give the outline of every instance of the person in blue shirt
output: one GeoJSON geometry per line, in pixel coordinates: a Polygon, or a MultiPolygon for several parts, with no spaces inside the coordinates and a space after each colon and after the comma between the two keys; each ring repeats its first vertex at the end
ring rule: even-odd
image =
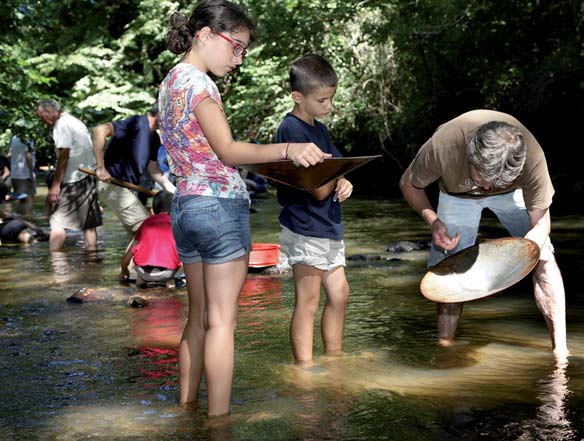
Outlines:
{"type": "Polygon", "coordinates": [[[140,186],[141,179],[146,172],[165,190],[174,193],[175,187],[161,171],[157,161],[157,157],[160,144],[160,138],[157,132],[158,126],[158,105],[155,103],[147,115],[137,115],[124,119],[99,125],[93,128],[91,133],[94,153],[96,158],[96,172],[98,180],[98,193],[100,201],[113,211],[122,223],[129,236],[132,237],[149,214],[146,208],[132,190],[109,183],[112,177],[140,186]],[[106,147],[106,140],[109,136],[110,139],[106,147]]]}
{"type": "MultiPolygon", "coordinates": [[[[340,203],[350,197],[353,187],[347,179],[342,177],[309,192],[282,185],[277,186],[277,196],[282,208],[279,218],[282,229],[280,236],[281,248],[293,270],[295,290],[295,306],[290,327],[290,336],[293,355],[296,363],[303,367],[310,367],[312,363],[314,318],[319,305],[321,286],[325,288],[326,300],[322,316],[321,331],[325,353],[329,355],[341,354],[345,312],[349,294],[349,287],[345,274],[345,251],[340,203]]],[[[326,117],[332,109],[338,81],[337,75],[328,61],[318,55],[307,54],[293,62],[290,72],[291,95],[294,102],[293,110],[286,115],[278,128],[276,143],[312,142],[325,152],[337,157],[342,156],[331,142],[327,128],[315,118],[326,117]]]]}

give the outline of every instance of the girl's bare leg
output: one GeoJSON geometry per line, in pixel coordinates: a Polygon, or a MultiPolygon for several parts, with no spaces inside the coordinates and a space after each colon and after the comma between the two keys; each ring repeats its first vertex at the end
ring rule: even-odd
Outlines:
{"type": "Polygon", "coordinates": [[[345,274],[343,266],[328,271],[323,274],[323,284],[326,294],[326,303],[323,312],[322,318],[321,331],[325,353],[331,355],[342,353],[342,344],[345,316],[349,293],[349,286],[345,274]]]}
{"type": "Polygon", "coordinates": [[[234,336],[237,320],[238,299],[247,275],[248,265],[248,255],[223,264],[204,264],[203,269],[206,301],[207,307],[207,331],[205,337],[204,362],[205,375],[209,400],[208,411],[208,416],[218,416],[228,414],[231,394],[234,360],[234,336]]]}
{"type": "Polygon", "coordinates": [[[188,317],[179,346],[179,399],[182,404],[197,401],[203,368],[203,354],[205,342],[205,300],[203,278],[202,263],[184,264],[184,270],[186,278],[189,303],[188,317]]]}
{"type": "Polygon", "coordinates": [[[323,275],[323,271],[308,265],[300,264],[294,264],[293,270],[295,289],[295,306],[290,327],[290,336],[293,355],[296,363],[301,364],[306,364],[312,360],[313,347],[314,317],[319,305],[320,289],[323,275]]]}

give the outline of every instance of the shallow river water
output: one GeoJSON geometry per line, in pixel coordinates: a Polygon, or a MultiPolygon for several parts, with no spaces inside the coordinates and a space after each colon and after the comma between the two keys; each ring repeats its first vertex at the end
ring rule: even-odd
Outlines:
{"type": "MultiPolygon", "coordinates": [[[[455,347],[438,349],[435,331],[435,305],[419,294],[419,282],[424,273],[427,251],[387,253],[388,242],[428,239],[428,231],[403,202],[355,199],[344,202],[347,254],[381,255],[381,260],[348,261],[347,274],[351,288],[344,337],[345,357],[324,358],[318,330],[314,333],[317,369],[310,373],[293,367],[287,328],[293,308],[293,287],[290,273],[276,276],[250,275],[242,293],[236,340],[236,360],[231,417],[223,424],[209,424],[206,419],[206,396],[204,386],[198,410],[177,405],[177,346],[186,312],[186,288],[141,290],[149,299],[149,306],[139,309],[128,307],[125,301],[138,290],[118,285],[119,261],[127,240],[121,227],[107,210],[100,232],[100,251],[89,256],[82,251],[80,234],[70,236],[62,253],[48,254],[46,241],[26,247],[0,247],[0,440],[373,440],[583,440],[584,422],[581,410],[584,404],[584,294],[580,281],[584,259],[584,216],[555,217],[552,236],[567,288],[569,346],[572,354],[568,365],[555,365],[547,330],[533,300],[530,280],[525,280],[497,296],[466,304],[455,347]],[[72,304],[65,301],[76,289],[87,287],[111,291],[111,297],[96,303],[72,304]]],[[[254,205],[252,236],[254,242],[278,242],[277,206],[273,196],[254,205]]],[[[496,221],[485,220],[487,235],[497,234],[496,221]]]]}

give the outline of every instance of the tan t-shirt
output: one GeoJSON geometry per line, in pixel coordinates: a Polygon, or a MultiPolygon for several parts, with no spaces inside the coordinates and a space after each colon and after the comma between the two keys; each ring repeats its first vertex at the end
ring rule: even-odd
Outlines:
{"type": "Polygon", "coordinates": [[[418,188],[424,188],[438,179],[441,191],[460,197],[482,197],[509,192],[517,188],[522,188],[527,210],[547,209],[551,204],[554,191],[543,151],[535,138],[518,120],[507,114],[489,110],[474,110],[461,115],[440,126],[429,140],[422,146],[406,171],[405,176],[409,183],[418,188]],[[476,186],[470,177],[470,165],[467,152],[468,141],[478,127],[492,121],[502,121],[517,127],[523,134],[527,149],[526,161],[520,176],[508,187],[485,190],[476,186]]]}

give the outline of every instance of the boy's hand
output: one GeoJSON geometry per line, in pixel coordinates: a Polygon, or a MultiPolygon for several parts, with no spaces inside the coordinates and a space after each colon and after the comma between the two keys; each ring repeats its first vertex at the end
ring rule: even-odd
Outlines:
{"type": "Polygon", "coordinates": [[[348,180],[343,177],[338,179],[336,184],[334,200],[339,200],[337,201],[342,202],[350,197],[352,193],[353,189],[353,185],[348,180]]]}
{"type": "Polygon", "coordinates": [[[297,164],[304,167],[308,167],[321,162],[325,159],[332,157],[331,153],[324,153],[319,147],[312,143],[290,143],[288,147],[288,159],[292,160],[297,164]]]}

